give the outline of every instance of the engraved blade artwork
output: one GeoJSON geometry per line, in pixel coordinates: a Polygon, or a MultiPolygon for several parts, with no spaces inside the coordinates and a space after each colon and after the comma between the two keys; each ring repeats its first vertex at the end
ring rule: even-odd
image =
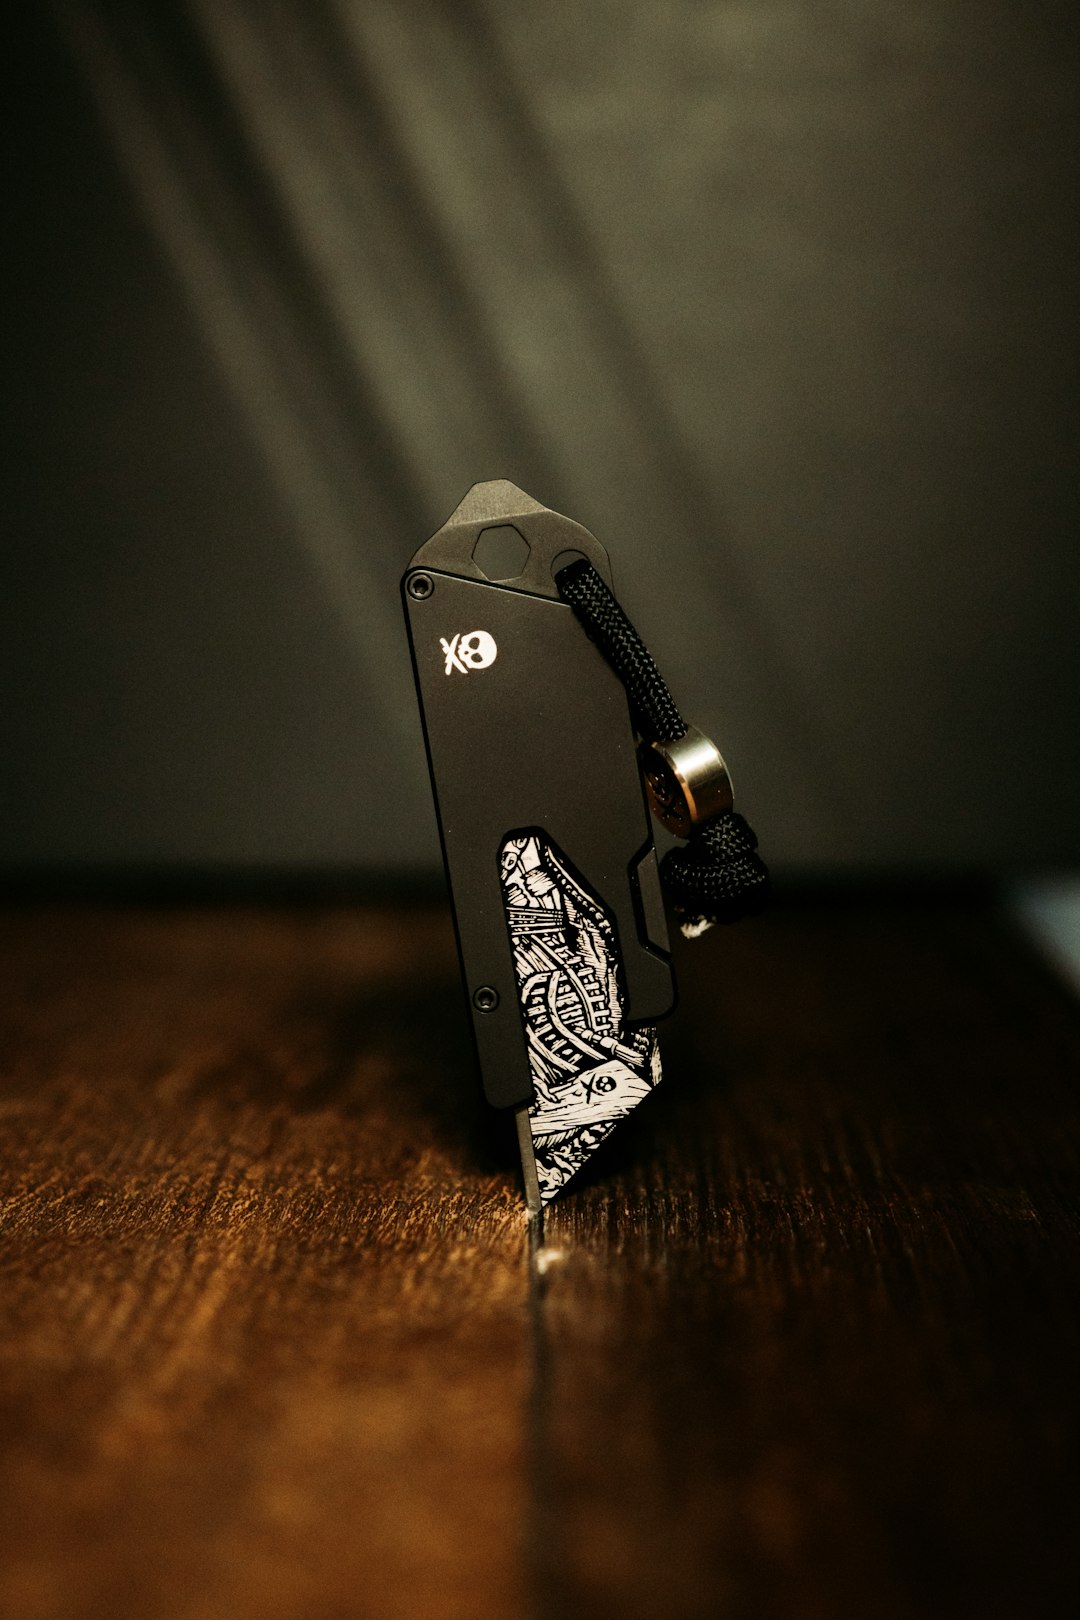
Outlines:
{"type": "Polygon", "coordinates": [[[535,1095],[528,1112],[541,1203],[547,1203],[581,1167],[619,1121],[656,1086],[662,1076],[656,1028],[624,1028],[624,998],[618,981],[616,933],[605,911],[573,875],[552,844],[540,834],[517,834],[506,840],[501,853],[502,888],[535,1095]]]}

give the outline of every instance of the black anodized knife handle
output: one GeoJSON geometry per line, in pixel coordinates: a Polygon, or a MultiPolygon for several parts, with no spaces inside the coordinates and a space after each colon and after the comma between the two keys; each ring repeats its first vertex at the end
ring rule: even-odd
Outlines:
{"type": "Polygon", "coordinates": [[[509,834],[537,830],[553,842],[607,911],[616,933],[628,1024],[652,1024],[672,1009],[674,988],[651,829],[625,690],[556,591],[552,566],[570,550],[585,555],[610,578],[604,549],[581,527],[537,505],[510,484],[477,485],[445,527],[418,552],[403,581],[404,600],[461,960],[486,1096],[497,1107],[519,1106],[531,1099],[532,1087],[500,880],[499,855],[509,834]],[[510,524],[530,547],[526,565],[515,579],[495,583],[485,578],[473,555],[483,530],[510,524]]]}

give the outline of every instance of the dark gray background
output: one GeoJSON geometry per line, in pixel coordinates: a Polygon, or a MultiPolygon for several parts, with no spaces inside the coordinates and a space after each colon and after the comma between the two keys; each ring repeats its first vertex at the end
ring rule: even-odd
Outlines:
{"type": "Polygon", "coordinates": [[[106,5],[76,1],[25,15],[9,59],[3,565],[0,586],[4,779],[0,823],[4,865],[427,868],[438,858],[396,585],[407,558],[477,479],[504,476],[591,527],[613,552],[619,589],[689,715],[719,739],[767,851],[785,869],[1038,868],[1080,857],[1076,510],[1076,5],[848,0],[597,0],[443,5],[392,0],[106,5]]]}

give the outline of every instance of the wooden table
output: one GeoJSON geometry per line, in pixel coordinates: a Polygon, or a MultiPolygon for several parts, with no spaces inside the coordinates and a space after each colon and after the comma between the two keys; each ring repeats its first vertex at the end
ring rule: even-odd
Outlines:
{"type": "Polygon", "coordinates": [[[509,1136],[477,1095],[447,914],[440,907],[14,907],[2,922],[0,1616],[24,1620],[870,1620],[931,1616],[1030,1620],[1072,1612],[1078,1559],[1077,1427],[1080,1344],[1077,1145],[1078,1008],[999,919],[965,900],[916,898],[793,905],[679,951],[682,1005],[665,1041],[667,1080],[535,1233],[521,1211],[509,1136]]]}

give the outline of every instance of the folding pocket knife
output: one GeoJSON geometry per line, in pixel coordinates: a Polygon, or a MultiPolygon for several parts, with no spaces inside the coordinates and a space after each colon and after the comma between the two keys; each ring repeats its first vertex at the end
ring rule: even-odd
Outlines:
{"type": "Polygon", "coordinates": [[[576,557],[585,557],[609,585],[611,573],[607,552],[587,530],[536,502],[506,480],[474,485],[444,526],[416,552],[401,583],[460,958],[485,1094],[493,1106],[515,1110],[527,1207],[535,1213],[563,1187],[623,1117],[655,1087],[661,1077],[656,1022],[674,1007],[675,993],[652,831],[626,690],[559,594],[554,575],[576,557]]]}

